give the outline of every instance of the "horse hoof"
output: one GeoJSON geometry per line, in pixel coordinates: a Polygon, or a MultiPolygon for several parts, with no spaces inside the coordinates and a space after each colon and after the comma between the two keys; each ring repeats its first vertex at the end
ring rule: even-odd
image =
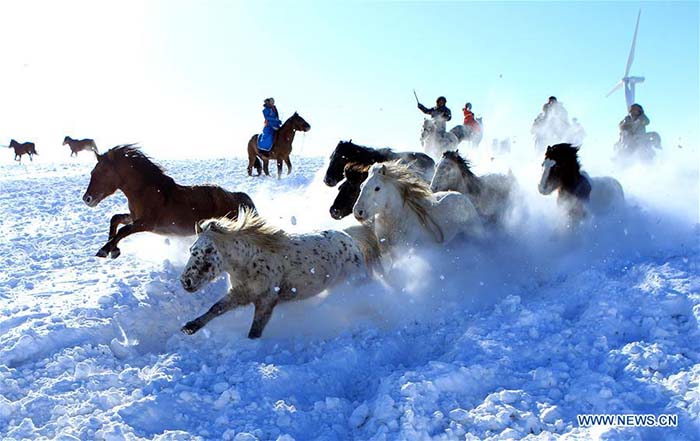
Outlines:
{"type": "Polygon", "coordinates": [[[96,256],[102,258],[106,258],[108,254],[108,252],[103,248],[96,253],[96,256]]]}
{"type": "Polygon", "coordinates": [[[187,335],[191,335],[195,333],[199,329],[196,325],[192,323],[187,324],[181,328],[181,332],[182,332],[187,335]]]}
{"type": "Polygon", "coordinates": [[[110,255],[111,259],[115,259],[120,256],[121,252],[119,248],[115,248],[115,249],[111,251],[110,255]]]}

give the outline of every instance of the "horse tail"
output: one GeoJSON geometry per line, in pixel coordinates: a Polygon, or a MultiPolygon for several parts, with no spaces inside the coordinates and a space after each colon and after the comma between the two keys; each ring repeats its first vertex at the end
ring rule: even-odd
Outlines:
{"type": "Polygon", "coordinates": [[[379,242],[376,235],[372,229],[363,225],[356,225],[347,228],[343,231],[347,234],[354,240],[362,253],[366,264],[370,272],[377,270],[377,271],[381,271],[381,252],[379,242]]]}

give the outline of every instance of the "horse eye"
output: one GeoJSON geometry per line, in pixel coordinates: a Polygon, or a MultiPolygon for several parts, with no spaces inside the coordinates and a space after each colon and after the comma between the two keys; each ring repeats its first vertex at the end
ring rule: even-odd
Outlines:
{"type": "Polygon", "coordinates": [[[380,189],[380,187],[378,186],[377,187],[376,186],[374,190],[376,191],[379,191],[380,189]]]}

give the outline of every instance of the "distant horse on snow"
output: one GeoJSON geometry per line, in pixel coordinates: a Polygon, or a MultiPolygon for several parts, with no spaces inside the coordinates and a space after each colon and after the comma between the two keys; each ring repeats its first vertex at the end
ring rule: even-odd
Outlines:
{"type": "Polygon", "coordinates": [[[70,136],[66,136],[63,141],[63,145],[68,145],[71,151],[71,156],[76,156],[81,151],[92,151],[98,154],[98,150],[95,141],[92,139],[83,139],[79,140],[71,138],[70,136]]]}
{"type": "Polygon", "coordinates": [[[259,134],[253,135],[247,145],[248,161],[247,171],[249,176],[252,176],[252,169],[255,168],[259,177],[264,170],[265,175],[269,176],[269,160],[277,160],[277,165],[278,179],[281,178],[283,160],[287,167],[287,174],[291,174],[292,166],[290,158],[292,148],[292,144],[297,131],[308,132],[311,127],[296,111],[291,117],[284,122],[280,128],[276,131],[271,150],[266,154],[261,154],[258,148],[258,140],[259,134]]]}
{"type": "Polygon", "coordinates": [[[13,160],[21,162],[22,155],[27,154],[32,162],[33,155],[38,155],[34,143],[30,142],[20,143],[13,139],[10,142],[9,147],[14,149],[15,156],[13,160]]]}

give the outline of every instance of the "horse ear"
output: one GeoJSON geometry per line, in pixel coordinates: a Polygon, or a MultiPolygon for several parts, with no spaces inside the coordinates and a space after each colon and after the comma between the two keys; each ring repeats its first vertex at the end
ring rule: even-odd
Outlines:
{"type": "Polygon", "coordinates": [[[199,221],[195,222],[195,231],[196,235],[200,235],[203,231],[202,225],[202,221],[199,221]]]}
{"type": "Polygon", "coordinates": [[[380,174],[382,175],[386,175],[387,170],[386,165],[382,165],[379,171],[380,174]]]}

